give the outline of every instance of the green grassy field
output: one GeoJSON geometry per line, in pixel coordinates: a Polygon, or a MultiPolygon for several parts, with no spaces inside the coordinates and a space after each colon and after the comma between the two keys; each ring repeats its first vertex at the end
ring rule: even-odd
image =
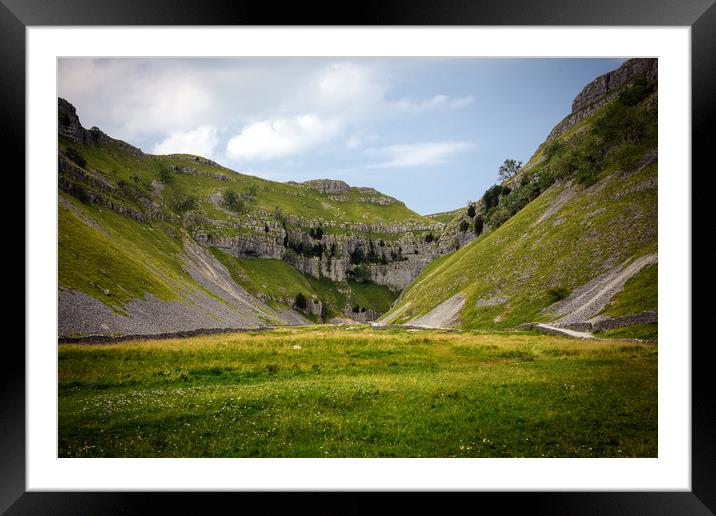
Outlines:
{"type": "Polygon", "coordinates": [[[657,453],[657,346],[650,344],[613,340],[584,341],[522,332],[487,333],[397,329],[375,330],[363,326],[341,327],[315,326],[169,340],[144,341],[99,345],[59,345],[59,457],[655,457],[657,453]]]}

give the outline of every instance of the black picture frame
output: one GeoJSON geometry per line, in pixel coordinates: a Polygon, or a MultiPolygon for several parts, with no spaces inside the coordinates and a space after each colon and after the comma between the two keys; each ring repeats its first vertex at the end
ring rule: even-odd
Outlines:
{"type": "MultiPolygon", "coordinates": [[[[716,0],[659,0],[585,2],[570,0],[533,1],[529,0],[449,1],[410,0],[354,3],[350,5],[337,2],[327,6],[294,2],[280,6],[265,2],[210,0],[181,1],[177,0],[0,0],[0,112],[3,120],[0,129],[3,156],[17,158],[15,170],[25,170],[25,30],[27,26],[100,25],[418,25],[691,26],[692,60],[692,169],[713,176],[710,130],[715,124],[713,96],[716,88],[716,0]]],[[[691,342],[662,345],[692,345],[692,490],[688,492],[582,492],[478,493],[481,508],[486,501],[499,503],[502,511],[528,506],[531,513],[569,514],[713,514],[716,510],[716,450],[714,446],[715,410],[710,394],[711,363],[707,358],[710,341],[693,346],[691,342]]],[[[0,510],[12,514],[66,514],[141,513],[157,502],[165,512],[188,514],[207,507],[206,496],[190,499],[187,493],[107,493],[25,492],[25,353],[16,340],[5,341],[0,386],[0,510]]],[[[313,508],[313,512],[347,513],[374,510],[377,495],[353,493],[342,499],[340,511],[326,495],[294,494],[290,503],[313,508]]],[[[692,221],[694,206],[708,206],[708,188],[700,188],[706,178],[699,177],[699,188],[692,188],[692,221]]],[[[692,320],[706,320],[708,304],[693,304],[692,320]]],[[[260,504],[273,504],[266,492],[240,495],[260,504]]],[[[406,511],[410,505],[425,507],[424,495],[415,492],[403,506],[406,511]]],[[[699,279],[699,289],[708,289],[714,282],[706,273],[699,279]]],[[[16,267],[24,267],[24,253],[17,244],[16,267]]],[[[692,238],[692,258],[695,249],[706,244],[692,238]]],[[[238,495],[228,493],[219,496],[225,499],[238,495]]],[[[478,508],[472,499],[467,507],[478,508]]],[[[705,271],[692,267],[692,274],[705,271]]]]}

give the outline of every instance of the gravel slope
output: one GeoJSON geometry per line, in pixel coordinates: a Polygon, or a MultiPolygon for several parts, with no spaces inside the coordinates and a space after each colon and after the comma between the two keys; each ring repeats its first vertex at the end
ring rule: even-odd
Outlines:
{"type": "Polygon", "coordinates": [[[164,277],[166,281],[171,282],[181,300],[164,301],[147,292],[143,298],[130,301],[124,308],[127,315],[119,313],[97,299],[81,292],[63,289],[58,292],[58,329],[60,337],[82,334],[103,335],[149,335],[203,329],[228,328],[252,328],[269,325],[309,324],[310,321],[297,312],[287,307],[280,310],[275,310],[253,296],[235,282],[222,264],[193,241],[187,240],[185,244],[184,269],[205,291],[172,278],[164,277]]]}
{"type": "Polygon", "coordinates": [[[459,292],[424,315],[409,320],[405,325],[432,328],[450,328],[457,325],[459,314],[465,302],[466,297],[463,292],[459,292]]]}
{"type": "Polygon", "coordinates": [[[628,265],[622,264],[606,272],[574,291],[570,296],[550,307],[550,311],[554,312],[559,318],[554,323],[557,327],[587,321],[598,314],[609,302],[615,294],[622,290],[625,283],[645,266],[657,263],[657,252],[638,258],[628,265]]]}

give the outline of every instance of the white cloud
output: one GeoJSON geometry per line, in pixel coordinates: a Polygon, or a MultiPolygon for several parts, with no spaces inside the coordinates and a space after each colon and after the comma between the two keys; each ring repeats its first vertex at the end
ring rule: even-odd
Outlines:
{"type": "Polygon", "coordinates": [[[297,155],[333,139],[341,131],[341,123],[337,120],[323,119],[315,114],[306,114],[294,117],[264,120],[248,125],[228,141],[226,152],[230,158],[240,160],[267,160],[297,155]]]}
{"type": "Polygon", "coordinates": [[[395,145],[379,148],[373,148],[366,151],[369,155],[383,156],[385,161],[368,166],[371,168],[391,168],[414,167],[434,165],[442,164],[455,155],[471,150],[475,146],[467,142],[425,142],[427,143],[405,144],[395,145]]]}
{"type": "Polygon", "coordinates": [[[471,94],[467,96],[461,97],[453,100],[448,103],[448,107],[451,109],[460,109],[467,106],[472,104],[474,102],[474,98],[471,94]]]}
{"type": "Polygon", "coordinates": [[[392,102],[393,107],[402,112],[419,113],[438,108],[446,108],[452,110],[463,108],[473,103],[475,98],[470,95],[452,100],[449,96],[440,94],[427,99],[417,101],[405,98],[392,102]]]}
{"type": "Polygon", "coordinates": [[[212,157],[218,142],[217,128],[210,126],[201,126],[189,131],[181,132],[175,132],[171,134],[161,142],[155,145],[152,152],[154,154],[172,154],[176,153],[191,154],[207,157],[212,157]]]}
{"type": "Polygon", "coordinates": [[[184,130],[211,122],[211,113],[216,109],[209,83],[197,74],[190,72],[183,68],[152,60],[118,59],[60,59],[59,94],[78,107],[83,125],[96,125],[115,137],[132,140],[146,135],[155,136],[184,130]]]}
{"type": "Polygon", "coordinates": [[[80,58],[64,58],[59,61],[59,94],[74,103],[84,126],[97,125],[110,135],[158,152],[186,152],[209,154],[223,148],[229,160],[264,160],[302,155],[319,148],[345,133],[346,137],[340,149],[348,151],[376,144],[376,139],[369,138],[384,122],[403,116],[459,109],[473,102],[472,96],[456,98],[441,94],[421,98],[400,87],[401,76],[394,67],[368,60],[332,61],[321,59],[270,59],[80,58]],[[197,128],[224,127],[226,132],[202,132],[197,128]],[[390,95],[407,95],[399,100],[390,95]]]}

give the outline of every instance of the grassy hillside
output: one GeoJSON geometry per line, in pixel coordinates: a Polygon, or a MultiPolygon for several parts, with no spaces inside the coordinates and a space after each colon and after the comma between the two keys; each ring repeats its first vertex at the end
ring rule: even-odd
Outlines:
{"type": "Polygon", "coordinates": [[[278,209],[282,214],[318,220],[329,220],[340,223],[386,224],[409,221],[418,222],[430,222],[398,201],[385,205],[366,201],[381,195],[370,194],[355,188],[338,196],[331,196],[301,185],[275,182],[236,172],[194,156],[182,155],[157,156],[151,155],[136,156],[125,148],[107,139],[88,145],[80,145],[60,136],[60,151],[79,156],[87,170],[95,171],[117,188],[114,198],[121,202],[143,207],[132,200],[145,196],[154,196],[169,201],[183,195],[193,195],[196,199],[199,209],[212,219],[239,222],[246,219],[252,212],[274,213],[278,209]],[[242,198],[241,209],[234,211],[222,206],[221,199],[226,190],[232,190],[242,198]],[[192,169],[189,173],[181,170],[192,169]]]}
{"type": "Polygon", "coordinates": [[[135,298],[142,298],[146,291],[161,299],[168,300],[177,298],[176,283],[181,282],[200,288],[183,270],[178,254],[182,250],[181,236],[175,229],[161,222],[142,224],[102,207],[84,204],[71,196],[61,193],[58,226],[58,259],[59,287],[68,289],[77,290],[99,299],[121,313],[124,304],[135,298]]]}
{"type": "Polygon", "coordinates": [[[655,457],[657,453],[657,347],[645,344],[583,341],[550,336],[508,333],[487,335],[468,332],[416,331],[397,328],[377,331],[363,327],[329,327],[325,326],[155,341],[130,342],[98,346],[61,345],[59,349],[59,457],[655,457]]]}
{"type": "MultiPolygon", "coordinates": [[[[212,237],[264,236],[264,221],[272,221],[275,226],[308,232],[310,226],[320,223],[322,234],[345,234],[353,224],[424,224],[432,221],[411,211],[402,203],[370,189],[352,188],[337,195],[325,194],[304,185],[274,182],[235,172],[203,158],[186,155],[155,156],[143,154],[133,147],[93,129],[86,132],[88,140],[80,144],[60,134],[59,259],[59,288],[87,293],[125,316],[125,304],[149,293],[164,301],[183,300],[182,288],[206,290],[191,278],[183,266],[184,240],[203,230],[212,237]]],[[[283,261],[271,259],[236,258],[211,248],[212,253],[230,272],[235,281],[261,300],[290,306],[298,293],[321,300],[326,306],[325,316],[335,315],[356,305],[380,312],[386,311],[396,296],[388,288],[368,283],[346,282],[339,284],[325,278],[318,279],[305,276],[283,261]]],[[[365,234],[387,240],[398,238],[401,233],[378,233],[365,230],[365,234]]]]}
{"type": "MultiPolygon", "coordinates": [[[[511,182],[512,188],[497,185],[492,199],[484,199],[481,216],[486,229],[480,236],[459,250],[432,263],[404,290],[395,306],[384,320],[390,323],[403,323],[429,312],[458,293],[465,293],[466,299],[458,317],[463,328],[508,328],[521,323],[554,319],[547,307],[607,270],[657,251],[657,210],[656,119],[654,85],[637,83],[615,101],[605,106],[580,124],[537,150],[541,157],[530,159],[530,166],[511,182]]],[[[608,315],[626,315],[656,307],[656,275],[654,267],[633,279],[606,310],[608,315]]]]}
{"type": "Polygon", "coordinates": [[[263,298],[268,298],[275,302],[292,303],[300,292],[308,299],[320,299],[326,306],[325,313],[327,317],[338,315],[348,307],[349,311],[354,305],[369,308],[381,313],[387,311],[397,295],[386,287],[370,283],[361,283],[350,281],[343,285],[337,285],[326,278],[318,279],[303,275],[284,261],[271,259],[245,257],[237,258],[213,247],[210,252],[228,269],[234,280],[253,294],[263,298]]]}

